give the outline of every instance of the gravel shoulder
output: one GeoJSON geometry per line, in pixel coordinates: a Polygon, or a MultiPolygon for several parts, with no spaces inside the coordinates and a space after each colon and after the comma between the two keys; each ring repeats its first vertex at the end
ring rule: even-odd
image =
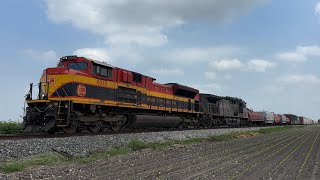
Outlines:
{"type": "Polygon", "coordinates": [[[178,131],[147,132],[145,133],[120,134],[110,135],[81,136],[68,137],[60,138],[43,138],[33,139],[11,140],[0,140],[0,163],[5,162],[9,160],[18,159],[35,155],[49,153],[54,151],[58,151],[65,152],[74,157],[84,157],[88,156],[92,152],[106,150],[117,147],[125,145],[134,140],[138,140],[144,142],[153,142],[157,143],[162,142],[173,140],[184,140],[194,138],[205,138],[212,135],[217,135],[234,132],[241,132],[245,131],[258,130],[267,127],[252,127],[250,128],[239,128],[217,129],[194,130],[178,131]]]}
{"type": "Polygon", "coordinates": [[[300,128],[294,128],[285,131],[262,135],[254,137],[221,142],[204,142],[186,146],[178,145],[162,151],[148,150],[141,150],[129,155],[113,157],[105,160],[100,160],[86,164],[72,164],[53,167],[38,167],[21,172],[4,175],[0,175],[0,179],[250,179],[319,179],[320,173],[319,161],[320,135],[320,126],[311,126],[300,128]]]}

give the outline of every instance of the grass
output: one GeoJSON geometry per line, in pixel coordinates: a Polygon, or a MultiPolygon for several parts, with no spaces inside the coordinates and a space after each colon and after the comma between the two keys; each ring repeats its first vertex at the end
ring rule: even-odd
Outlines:
{"type": "Polygon", "coordinates": [[[31,157],[33,158],[23,159],[18,161],[8,162],[2,165],[0,165],[0,170],[4,172],[9,173],[23,170],[27,167],[31,166],[44,165],[52,165],[61,163],[65,161],[66,159],[66,158],[60,155],[51,153],[46,153],[48,154],[44,154],[31,157]]]}
{"type": "Polygon", "coordinates": [[[80,157],[68,159],[67,162],[76,163],[87,163],[101,159],[107,159],[114,156],[124,155],[129,154],[133,152],[134,151],[126,146],[123,147],[119,147],[115,148],[105,151],[95,152],[91,155],[87,157],[80,157]]]}
{"type": "Polygon", "coordinates": [[[98,160],[102,159],[106,159],[115,156],[124,155],[128,154],[145,149],[162,150],[171,147],[175,145],[188,145],[201,142],[210,142],[214,141],[217,142],[226,141],[243,138],[251,137],[263,134],[267,134],[287,130],[293,128],[292,126],[286,126],[282,127],[274,127],[255,131],[237,132],[227,134],[217,135],[210,136],[206,138],[196,138],[178,141],[169,141],[158,143],[148,143],[137,140],[133,140],[126,145],[108,150],[103,150],[92,152],[90,156],[86,157],[68,158],[56,153],[52,153],[34,156],[26,159],[4,163],[0,166],[0,171],[7,173],[15,172],[24,170],[28,167],[43,165],[57,165],[75,163],[87,163],[98,160]]]}
{"type": "Polygon", "coordinates": [[[10,134],[21,133],[22,131],[21,127],[21,123],[20,122],[12,121],[0,121],[0,134],[10,134]]]}
{"type": "Polygon", "coordinates": [[[286,126],[281,126],[269,128],[264,129],[260,129],[259,132],[259,133],[263,134],[274,133],[272,132],[277,132],[290,129],[293,128],[301,128],[306,126],[296,126],[288,125],[286,126]]]}

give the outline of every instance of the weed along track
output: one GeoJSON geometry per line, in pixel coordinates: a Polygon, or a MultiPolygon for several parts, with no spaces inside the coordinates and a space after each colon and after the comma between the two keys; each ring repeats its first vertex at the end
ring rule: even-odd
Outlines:
{"type": "Polygon", "coordinates": [[[261,133],[264,131],[259,131],[210,137],[210,138],[160,143],[151,143],[147,144],[138,141],[134,141],[127,146],[120,149],[123,153],[115,151],[113,153],[118,155],[107,158],[100,158],[90,161],[83,159],[69,163],[51,167],[52,166],[37,167],[31,168],[23,172],[18,172],[4,176],[0,176],[1,179],[13,179],[16,177],[30,177],[31,174],[33,178],[65,179],[66,177],[73,179],[250,179],[319,179],[320,168],[318,164],[320,160],[319,152],[320,148],[320,126],[310,126],[312,127],[290,128],[277,132],[261,133]]]}

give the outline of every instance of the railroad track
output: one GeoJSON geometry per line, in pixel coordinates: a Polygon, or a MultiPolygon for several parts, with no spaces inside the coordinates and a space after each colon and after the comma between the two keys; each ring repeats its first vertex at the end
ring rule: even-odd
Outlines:
{"type": "MultiPolygon", "coordinates": [[[[109,130],[111,131],[104,131],[96,133],[85,131],[71,134],[59,132],[54,134],[42,133],[31,133],[11,134],[7,134],[0,135],[0,140],[16,140],[27,139],[46,138],[62,138],[66,137],[85,136],[108,135],[123,134],[138,133],[155,132],[174,131],[181,131],[198,130],[207,129],[205,130],[212,129],[225,129],[230,127],[226,127],[222,126],[223,127],[213,128],[199,128],[179,129],[127,129],[116,132],[109,130]]],[[[235,127],[238,128],[242,128],[240,127],[235,127]]]]}

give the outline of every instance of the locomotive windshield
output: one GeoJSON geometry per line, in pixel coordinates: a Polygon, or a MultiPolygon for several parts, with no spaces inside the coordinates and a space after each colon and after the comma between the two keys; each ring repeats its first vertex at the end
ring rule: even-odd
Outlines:
{"type": "Polygon", "coordinates": [[[68,67],[70,68],[68,69],[80,70],[84,70],[88,69],[88,67],[87,63],[83,62],[76,62],[74,63],[69,63],[68,67]]]}

